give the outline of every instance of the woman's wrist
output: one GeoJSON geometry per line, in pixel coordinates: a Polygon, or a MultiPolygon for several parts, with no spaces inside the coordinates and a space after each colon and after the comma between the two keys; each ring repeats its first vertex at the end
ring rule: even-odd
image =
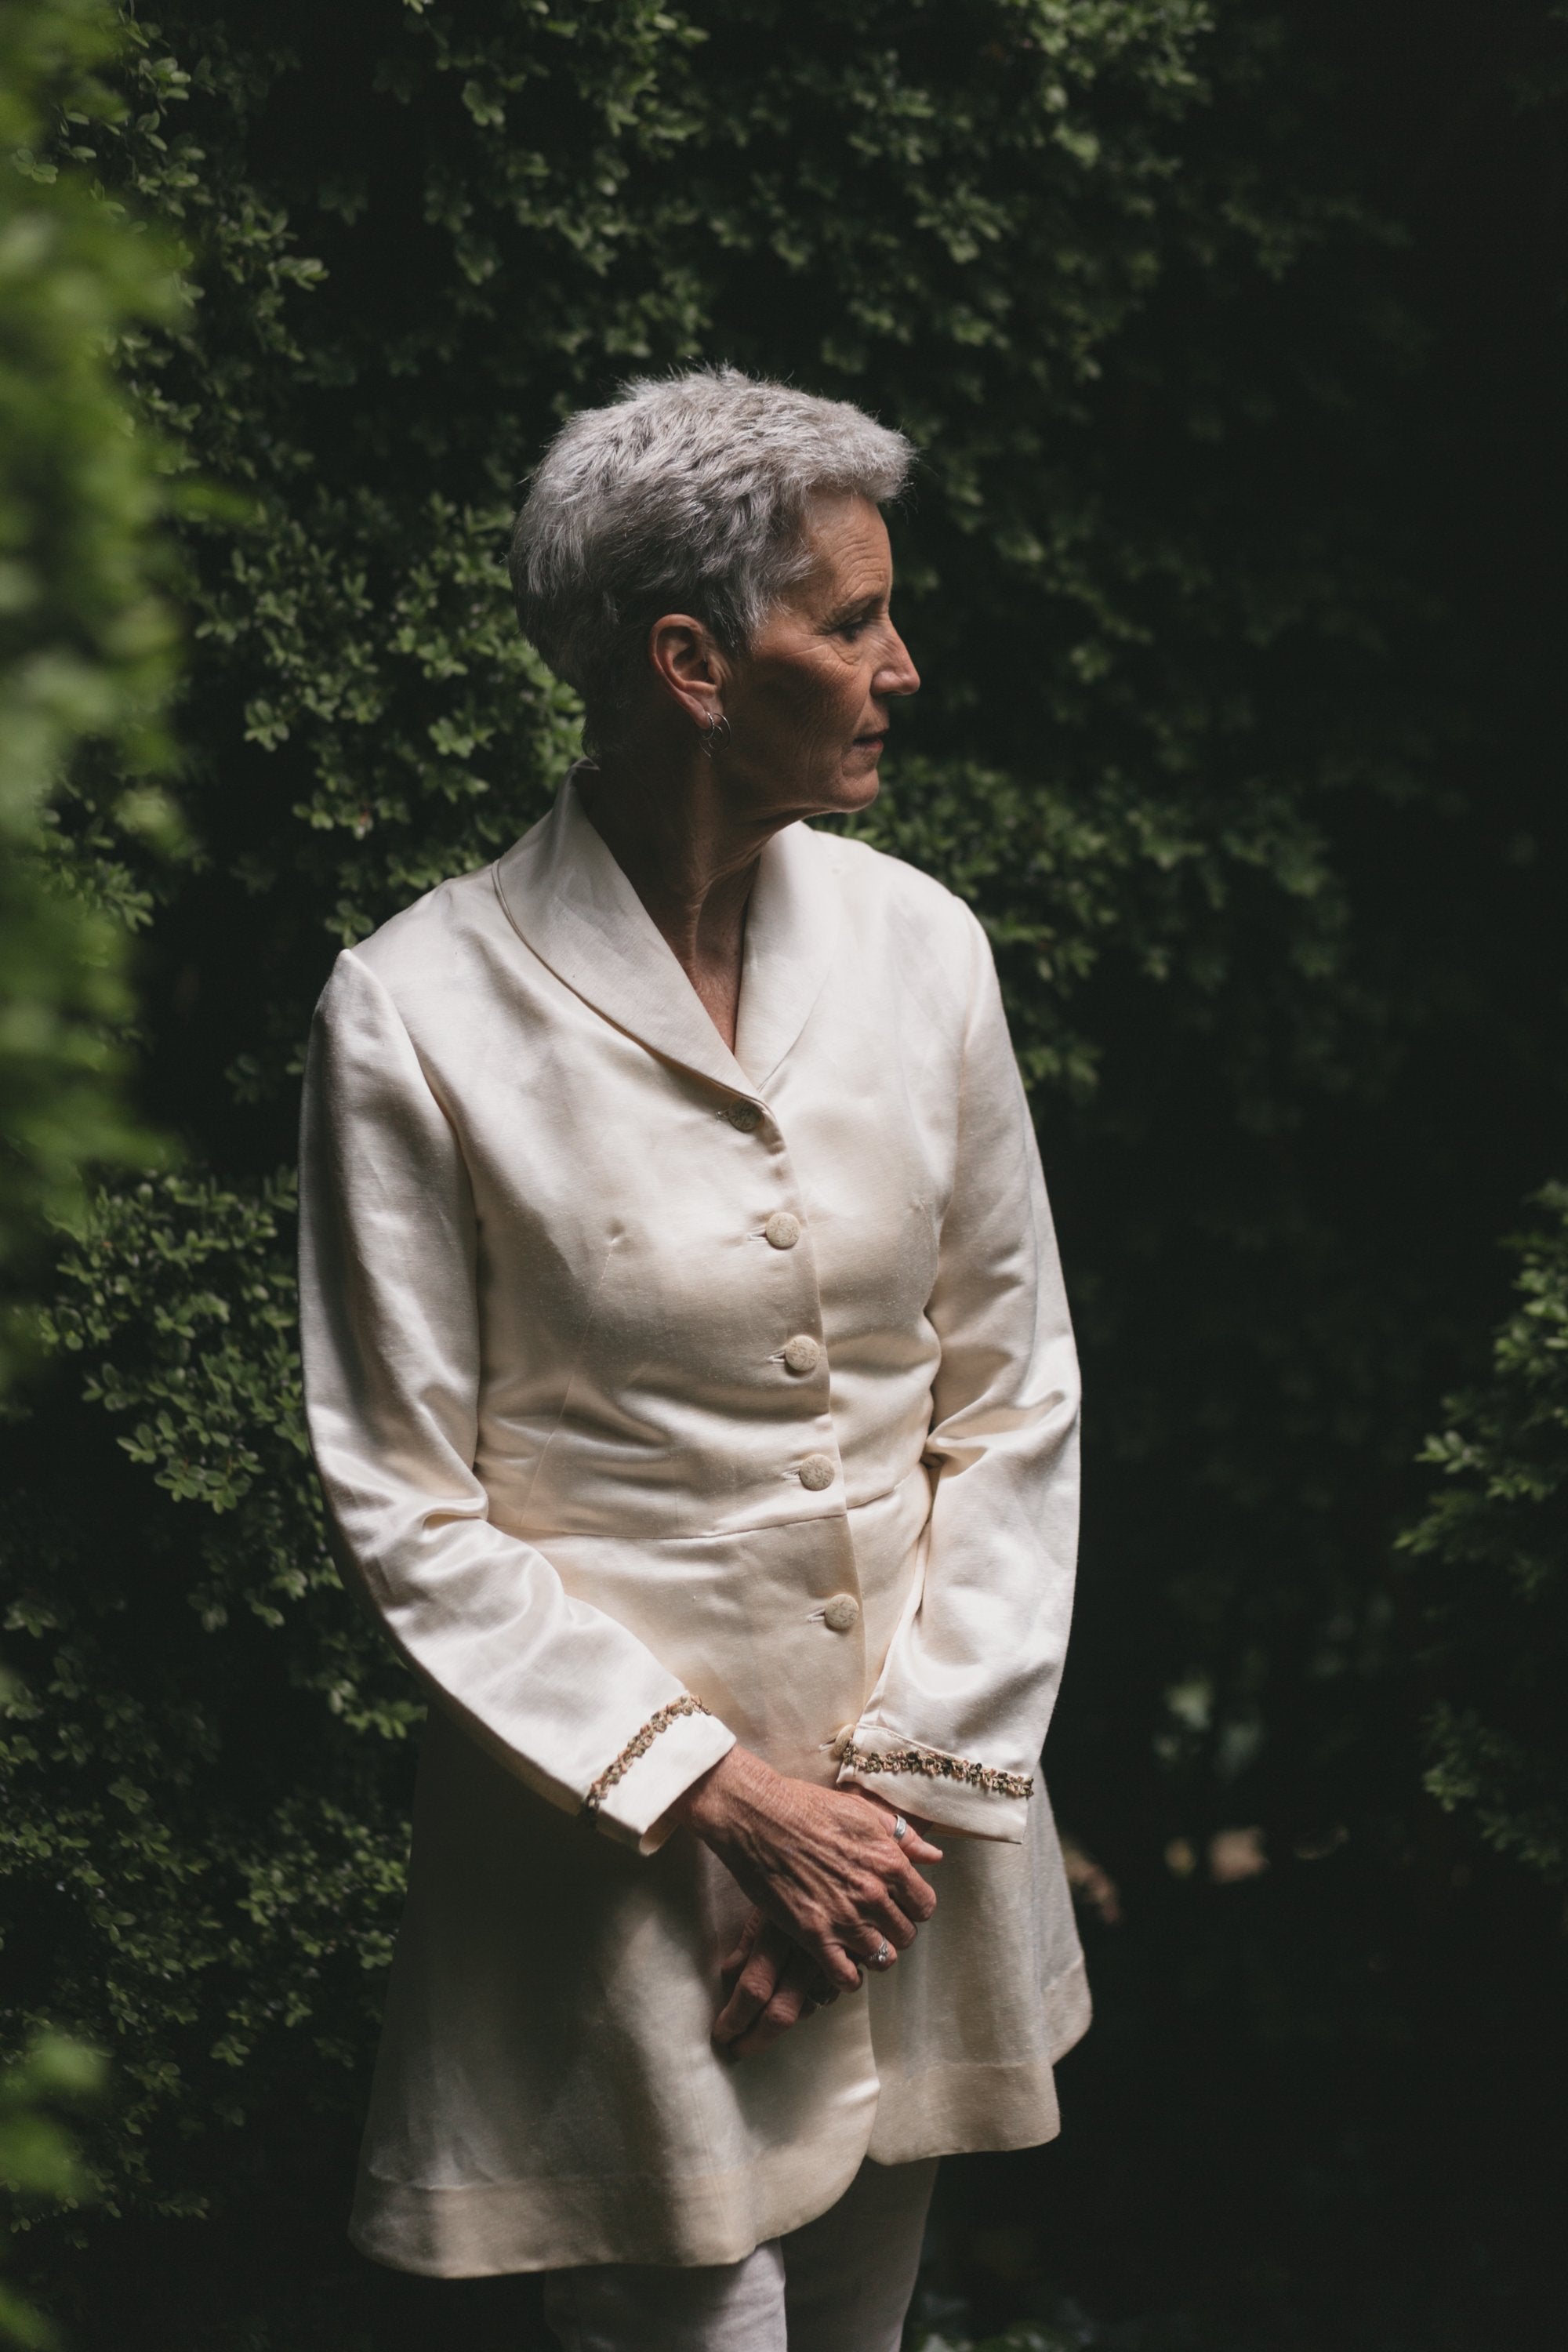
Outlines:
{"type": "Polygon", "coordinates": [[[765,1793],[767,1785],[780,1777],[759,1758],[738,1744],[689,1786],[670,1809],[675,1817],[706,1843],[719,1843],[735,1827],[739,1816],[765,1793]]]}

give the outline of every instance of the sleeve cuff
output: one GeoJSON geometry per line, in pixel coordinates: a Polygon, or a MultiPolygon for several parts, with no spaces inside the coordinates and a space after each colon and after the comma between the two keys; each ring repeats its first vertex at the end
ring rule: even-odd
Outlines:
{"type": "Polygon", "coordinates": [[[1010,1843],[1023,1843],[1028,1801],[1035,1790],[1035,1775],[1011,1772],[898,1737],[883,1728],[858,1728],[841,1751],[837,1785],[858,1787],[908,1813],[954,1832],[1010,1843]]]}
{"type": "Polygon", "coordinates": [[[647,1855],[657,1852],[676,1826],[669,1811],[679,1798],[735,1744],[735,1735],[695,1699],[687,1696],[656,1711],[589,1790],[584,1808],[595,1827],[607,1836],[647,1855]]]}

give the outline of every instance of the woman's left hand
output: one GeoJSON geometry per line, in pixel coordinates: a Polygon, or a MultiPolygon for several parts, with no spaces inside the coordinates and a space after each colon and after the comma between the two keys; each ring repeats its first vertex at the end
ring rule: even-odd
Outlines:
{"type": "Polygon", "coordinates": [[[804,2017],[838,1999],[839,1988],[829,1984],[805,1952],[755,1905],[743,1921],[734,1948],[721,1966],[727,1998],[713,2027],[713,2040],[724,2057],[740,2060],[770,2047],[804,2017]]]}

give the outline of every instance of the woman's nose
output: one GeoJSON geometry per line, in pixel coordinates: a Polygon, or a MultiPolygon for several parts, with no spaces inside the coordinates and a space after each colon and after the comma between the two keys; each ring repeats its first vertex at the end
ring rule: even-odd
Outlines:
{"type": "Polygon", "coordinates": [[[917,692],[921,684],[920,677],[902,640],[895,630],[888,655],[879,668],[872,690],[880,695],[907,696],[917,692]]]}

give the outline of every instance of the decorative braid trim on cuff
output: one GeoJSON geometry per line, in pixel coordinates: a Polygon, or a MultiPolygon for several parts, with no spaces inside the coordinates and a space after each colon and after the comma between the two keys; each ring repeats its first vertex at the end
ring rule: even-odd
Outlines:
{"type": "Polygon", "coordinates": [[[851,1745],[843,1752],[842,1768],[869,1774],[906,1774],[956,1781],[991,1794],[1026,1801],[1033,1795],[1034,1776],[1012,1773],[940,1752],[911,1748],[868,1751],[851,1745]]]}
{"type": "Polygon", "coordinates": [[[711,1710],[689,1694],[659,1708],[635,1735],[603,1774],[590,1787],[584,1801],[583,1811],[591,1818],[596,1816],[605,1798],[625,1776],[634,1763],[649,1749],[658,1737],[678,1720],[690,1716],[710,1716],[711,1710]]]}

